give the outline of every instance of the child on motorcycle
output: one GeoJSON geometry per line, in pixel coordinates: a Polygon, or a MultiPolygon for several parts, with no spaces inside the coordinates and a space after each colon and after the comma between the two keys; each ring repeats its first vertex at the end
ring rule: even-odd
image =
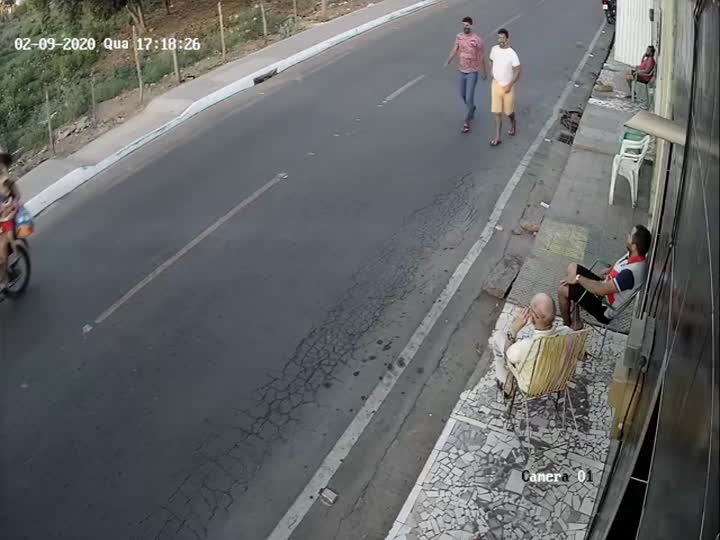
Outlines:
{"type": "Polygon", "coordinates": [[[15,221],[18,210],[20,206],[20,196],[19,191],[14,181],[9,177],[8,172],[11,161],[11,156],[0,149],[0,292],[4,290],[7,286],[7,260],[12,251],[15,239],[15,221]]]}

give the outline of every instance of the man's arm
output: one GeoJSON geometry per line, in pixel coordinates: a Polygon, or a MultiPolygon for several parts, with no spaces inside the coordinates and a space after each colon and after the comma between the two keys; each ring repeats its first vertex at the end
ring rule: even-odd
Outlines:
{"type": "Polygon", "coordinates": [[[458,45],[457,41],[456,41],[445,64],[447,66],[452,62],[457,53],[459,49],[459,45],[458,45]]]}
{"type": "Polygon", "coordinates": [[[589,279],[582,276],[578,276],[576,283],[580,285],[589,292],[597,296],[603,297],[618,293],[619,292],[614,281],[598,281],[589,279]]]}
{"type": "Polygon", "coordinates": [[[528,324],[530,317],[530,312],[529,308],[525,308],[515,320],[512,325],[510,329],[507,333],[505,343],[505,352],[516,342],[517,336],[522,329],[528,324]]]}
{"type": "Polygon", "coordinates": [[[512,88],[517,82],[521,75],[522,67],[523,66],[519,65],[513,67],[513,78],[508,88],[512,88]]]}
{"type": "Polygon", "coordinates": [[[480,57],[481,63],[481,75],[484,81],[487,77],[488,72],[486,58],[485,51],[483,47],[480,51],[481,59],[480,57]]]}

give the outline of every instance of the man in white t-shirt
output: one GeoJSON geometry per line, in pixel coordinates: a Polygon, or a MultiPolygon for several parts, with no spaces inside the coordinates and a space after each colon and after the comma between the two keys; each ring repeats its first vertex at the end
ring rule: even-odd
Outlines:
{"type": "Polygon", "coordinates": [[[515,86],[521,74],[521,66],[518,56],[509,44],[509,32],[502,27],[498,32],[498,45],[493,46],[489,56],[493,80],[491,90],[491,109],[496,118],[496,136],[490,143],[492,147],[501,144],[502,118],[504,114],[509,118],[511,125],[508,135],[514,136],[516,132],[515,101],[515,86]]]}

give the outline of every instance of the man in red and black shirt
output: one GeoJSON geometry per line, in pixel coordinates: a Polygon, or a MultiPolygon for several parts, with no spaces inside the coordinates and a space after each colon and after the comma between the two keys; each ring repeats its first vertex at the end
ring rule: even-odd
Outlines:
{"type": "Polygon", "coordinates": [[[625,97],[631,98],[633,81],[637,80],[646,84],[650,82],[654,76],[656,64],[655,57],[655,46],[649,45],[642,59],[640,65],[626,74],[626,80],[631,93],[625,97]]]}
{"type": "Polygon", "coordinates": [[[561,283],[558,295],[559,305],[564,324],[576,330],[582,327],[582,321],[577,317],[570,317],[576,306],[581,306],[599,322],[607,325],[618,310],[622,309],[632,298],[635,292],[644,284],[647,272],[646,256],[651,246],[651,234],[647,228],[637,224],[628,235],[626,239],[627,254],[618,260],[612,267],[605,270],[599,276],[579,264],[573,263],[568,266],[568,275],[561,283]]]}

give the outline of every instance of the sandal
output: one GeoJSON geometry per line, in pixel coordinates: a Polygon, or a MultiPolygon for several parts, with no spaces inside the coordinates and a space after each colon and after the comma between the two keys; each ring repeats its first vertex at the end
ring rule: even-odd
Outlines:
{"type": "Polygon", "coordinates": [[[508,135],[512,137],[515,136],[516,132],[516,130],[515,128],[511,128],[508,132],[508,135]]]}
{"type": "Polygon", "coordinates": [[[470,132],[470,125],[467,123],[465,123],[462,128],[461,133],[465,134],[470,132]]]}
{"type": "Polygon", "coordinates": [[[490,141],[490,146],[494,147],[499,145],[503,142],[502,141],[501,139],[494,139],[490,141]]]}

